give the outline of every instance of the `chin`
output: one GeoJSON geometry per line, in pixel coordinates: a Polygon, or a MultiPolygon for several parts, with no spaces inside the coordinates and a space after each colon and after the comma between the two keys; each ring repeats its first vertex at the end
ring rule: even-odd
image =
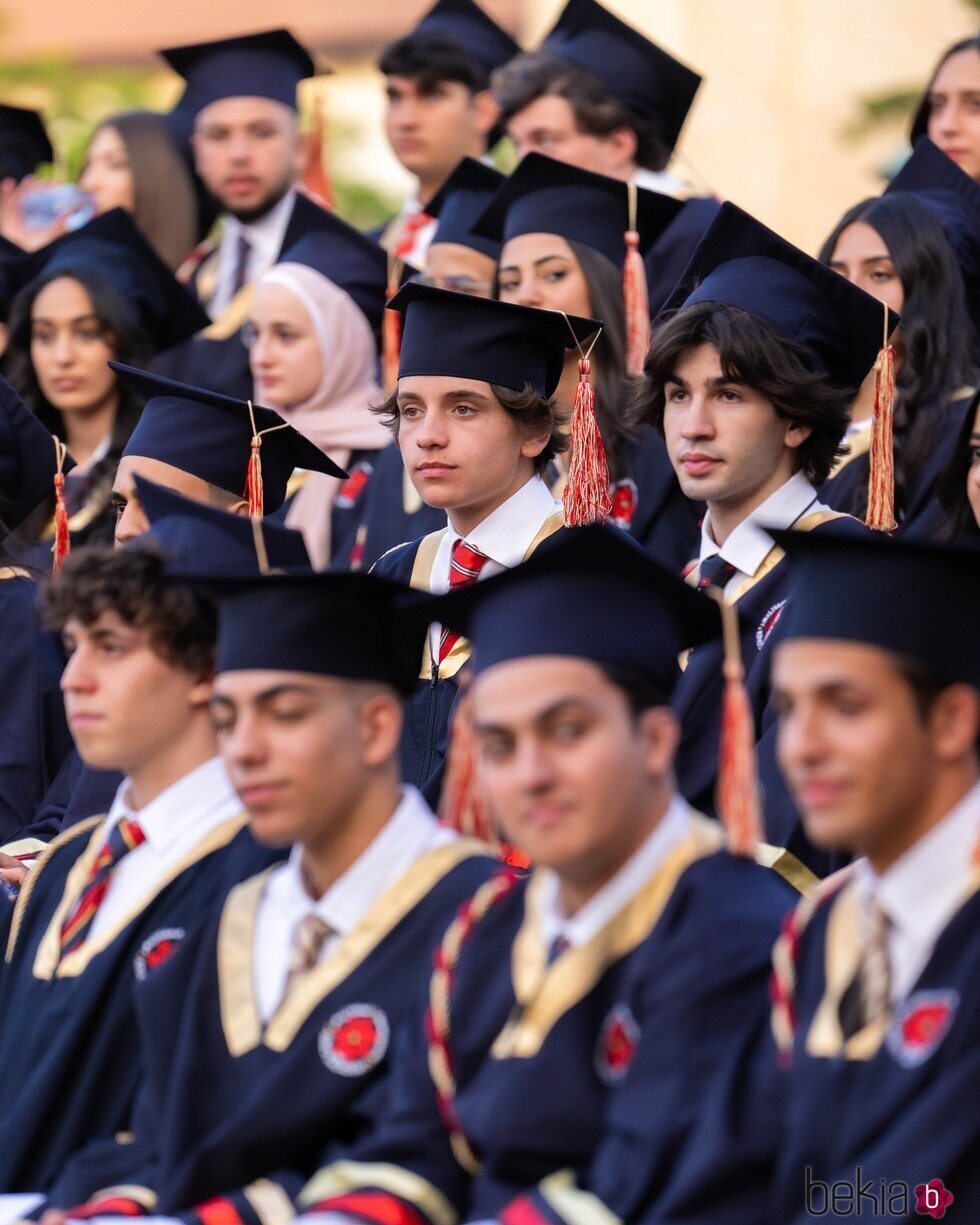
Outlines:
{"type": "Polygon", "coordinates": [[[283,814],[271,812],[259,813],[247,810],[248,823],[250,831],[255,840],[265,846],[275,849],[285,849],[297,841],[301,831],[300,823],[283,814]]]}

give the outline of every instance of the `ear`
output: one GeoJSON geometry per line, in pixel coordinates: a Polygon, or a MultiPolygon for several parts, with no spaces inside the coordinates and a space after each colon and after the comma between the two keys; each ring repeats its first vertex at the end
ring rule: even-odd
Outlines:
{"type": "Polygon", "coordinates": [[[784,443],[786,447],[792,450],[798,449],[811,435],[814,427],[795,424],[787,422],[784,434],[784,443]]]}
{"type": "Polygon", "coordinates": [[[525,458],[536,459],[548,444],[552,435],[550,430],[529,435],[524,438],[521,444],[520,454],[525,458]]]}
{"type": "Polygon", "coordinates": [[[954,764],[975,753],[980,735],[980,694],[970,686],[958,683],[947,688],[938,695],[929,713],[929,722],[935,753],[938,759],[948,764],[954,764]]]}
{"type": "Polygon", "coordinates": [[[647,772],[651,779],[663,780],[672,776],[675,756],[680,740],[680,723],[672,709],[666,706],[657,706],[644,711],[639,717],[639,727],[645,742],[645,752],[647,772]]]}
{"type": "Polygon", "coordinates": [[[301,181],[306,168],[309,151],[311,147],[312,137],[309,133],[304,132],[299,129],[297,120],[297,129],[295,134],[294,159],[294,168],[297,179],[301,181]]]}
{"type": "Polygon", "coordinates": [[[638,144],[636,135],[632,128],[624,127],[613,130],[605,139],[610,158],[611,168],[620,170],[625,177],[634,168],[638,144]]]}
{"type": "Polygon", "coordinates": [[[379,693],[370,697],[361,705],[359,715],[362,743],[362,759],[365,766],[374,767],[382,766],[391,760],[398,752],[403,722],[403,710],[401,702],[392,694],[379,693]]]}
{"type": "Polygon", "coordinates": [[[200,672],[196,677],[193,685],[188,694],[189,705],[196,709],[203,707],[207,708],[213,693],[213,687],[214,675],[213,670],[209,668],[200,672]]]}
{"type": "Polygon", "coordinates": [[[236,515],[247,516],[249,512],[248,502],[244,499],[239,499],[227,508],[228,512],[236,515]]]}
{"type": "Polygon", "coordinates": [[[475,93],[472,97],[473,122],[476,132],[484,138],[488,138],[490,133],[499,121],[501,112],[499,104],[491,91],[487,89],[475,93]]]}

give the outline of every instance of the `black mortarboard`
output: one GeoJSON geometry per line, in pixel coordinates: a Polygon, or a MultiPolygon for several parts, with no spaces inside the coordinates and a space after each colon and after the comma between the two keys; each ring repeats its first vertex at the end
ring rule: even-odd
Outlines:
{"type": "Polygon", "coordinates": [[[500,240],[475,233],[473,227],[494,194],[506,180],[505,175],[475,159],[467,157],[461,161],[426,207],[427,214],[436,218],[438,223],[432,243],[454,243],[477,251],[495,260],[499,257],[500,240]]]}
{"type": "MultiPolygon", "coordinates": [[[[108,363],[128,387],[147,401],[122,454],[154,459],[185,471],[233,494],[244,496],[253,436],[249,403],[115,362],[108,363]]],[[[250,408],[261,439],[260,457],[266,513],[277,509],[284,501],[289,478],[296,467],[342,478],[347,474],[313,444],[270,409],[254,405],[250,408]]]]}
{"type": "Polygon", "coordinates": [[[150,530],[136,542],[154,541],[166,557],[168,572],[175,576],[199,576],[204,572],[210,575],[258,573],[266,564],[272,568],[311,569],[311,564],[301,533],[269,520],[256,524],[247,516],[233,514],[216,507],[194,501],[137,474],[134,479],[138,499],[150,523],[150,530]],[[258,551],[261,547],[264,553],[261,563],[258,551]]]}
{"type": "MultiPolygon", "coordinates": [[[[499,240],[501,244],[518,235],[530,233],[550,233],[583,244],[604,255],[619,268],[626,257],[625,233],[630,228],[628,183],[579,168],[536,153],[529,153],[497,191],[476,223],[478,230],[499,240]]],[[[641,253],[647,251],[682,209],[683,201],[645,189],[636,189],[636,225],[641,253]]]]}
{"type": "Polygon", "coordinates": [[[42,119],[39,113],[33,110],[0,103],[0,179],[12,178],[19,181],[33,172],[41,163],[51,163],[54,159],[54,153],[42,119]]]}
{"type": "Polygon", "coordinates": [[[331,572],[302,575],[266,575],[252,580],[232,578],[207,584],[208,593],[217,599],[219,615],[216,667],[218,673],[246,670],[282,670],[389,684],[407,695],[415,685],[427,626],[400,612],[398,605],[411,593],[407,586],[366,573],[331,572]]]}
{"type": "Polygon", "coordinates": [[[191,108],[195,114],[213,102],[230,97],[260,97],[272,99],[295,109],[297,89],[300,81],[315,74],[316,67],[310,55],[287,29],[278,28],[251,34],[164,49],[158,53],[189,85],[183,102],[185,109],[191,108]]]}
{"type": "Polygon", "coordinates": [[[924,135],[916,143],[914,152],[890,182],[884,194],[903,192],[912,194],[938,218],[953,249],[974,303],[980,293],[980,185],[924,135]]]}
{"type": "Polygon", "coordinates": [[[472,296],[409,282],[387,304],[403,316],[398,378],[417,375],[452,376],[486,382],[521,391],[529,384],[541,396],[553,395],[562,373],[566,350],[586,341],[602,327],[599,321],[472,296]]]}
{"type": "Polygon", "coordinates": [[[444,39],[455,44],[473,59],[489,75],[521,52],[521,47],[472,0],[437,0],[436,4],[424,15],[406,37],[411,38],[418,36],[444,39]]]}
{"type": "Polygon", "coordinates": [[[574,63],[593,74],[614,95],[640,116],[658,122],[662,139],[671,150],[675,145],[702,79],[698,74],[615,16],[595,0],[569,0],[554,26],[541,45],[541,50],[574,63]]]}
{"type": "Polygon", "coordinates": [[[143,235],[125,209],[117,208],[96,217],[77,230],[66,234],[39,250],[23,257],[11,270],[18,289],[44,275],[59,271],[69,275],[73,272],[92,273],[110,284],[135,308],[145,332],[158,352],[190,337],[210,324],[210,319],[190,291],[178,281],[143,235]]]}
{"type": "Polygon", "coordinates": [[[810,638],[839,640],[870,645],[919,663],[936,678],[950,683],[964,681],[980,689],[980,636],[977,632],[977,611],[980,606],[980,549],[963,544],[942,546],[874,535],[860,536],[774,530],[770,534],[794,561],[793,592],[780,621],[780,640],[810,638]]]}
{"type": "Polygon", "coordinates": [[[620,529],[594,525],[570,530],[536,550],[528,561],[499,575],[439,597],[422,597],[412,603],[413,615],[446,625],[470,639],[473,668],[476,673],[510,660],[536,656],[571,656],[640,676],[658,685],[666,696],[679,675],[678,657],[682,650],[722,635],[718,606],[648,554],[620,529]]]}
{"type": "MultiPolygon", "coordinates": [[[[56,442],[53,437],[7,381],[0,377],[0,508],[3,512],[6,527],[13,528],[19,525],[46,496],[52,494],[54,477],[58,470],[56,442]]],[[[66,473],[74,467],[74,461],[67,455],[60,470],[66,473]]]]}
{"type": "Polygon", "coordinates": [[[331,213],[325,213],[317,230],[307,233],[281,256],[278,263],[300,263],[313,269],[347,292],[366,317],[373,330],[378,331],[383,316],[387,278],[387,253],[381,246],[331,213]]]}
{"type": "Polygon", "coordinates": [[[696,247],[686,272],[665,305],[664,313],[705,301],[734,306],[768,323],[778,334],[803,346],[811,358],[811,369],[828,376],[831,383],[842,388],[857,389],[872,368],[886,332],[890,335],[900,320],[890,311],[886,330],[882,303],[800,250],[730,202],[725,202],[696,247]]]}

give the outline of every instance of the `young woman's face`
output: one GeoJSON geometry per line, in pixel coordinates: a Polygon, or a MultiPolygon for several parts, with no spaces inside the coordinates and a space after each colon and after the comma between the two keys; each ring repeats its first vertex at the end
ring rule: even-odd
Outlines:
{"type": "Polygon", "coordinates": [[[901,312],[904,301],[904,289],[885,242],[872,226],[862,221],[856,221],[842,231],[829,262],[831,268],[897,313],[901,312]]]}
{"type": "Polygon", "coordinates": [[[115,393],[116,377],[106,363],[116,356],[115,346],[105,327],[96,314],[89,294],[77,280],[66,276],[52,281],[40,291],[34,301],[31,314],[30,356],[42,395],[58,411],[67,413],[99,409],[115,393]]]}
{"type": "Polygon", "coordinates": [[[135,208],[135,189],[126,146],[118,130],[107,124],[95,133],[88,147],[84,168],[79,181],[81,187],[94,197],[97,212],[101,214],[118,207],[132,213],[135,208]]]}
{"type": "Polygon", "coordinates": [[[257,401],[277,408],[290,409],[308,400],[316,391],[323,379],[323,361],[312,321],[304,305],[285,285],[267,284],[257,288],[245,335],[249,348],[249,359],[257,401]]]}
{"type": "Polygon", "coordinates": [[[425,266],[426,281],[438,287],[485,298],[492,297],[495,263],[491,257],[461,244],[449,242],[437,242],[430,245],[426,255],[425,266]]]}
{"type": "Polygon", "coordinates": [[[970,462],[967,478],[967,497],[977,524],[980,528],[980,409],[978,409],[969,442],[970,450],[970,462]]]}
{"type": "Polygon", "coordinates": [[[980,182],[980,53],[971,48],[950,56],[940,67],[929,91],[929,115],[927,129],[928,136],[971,177],[980,182]]]}
{"type": "Polygon", "coordinates": [[[583,271],[568,242],[560,236],[544,233],[532,233],[514,237],[503,246],[499,264],[499,297],[501,301],[539,308],[559,310],[572,315],[590,317],[592,312],[588,285],[583,271]]]}

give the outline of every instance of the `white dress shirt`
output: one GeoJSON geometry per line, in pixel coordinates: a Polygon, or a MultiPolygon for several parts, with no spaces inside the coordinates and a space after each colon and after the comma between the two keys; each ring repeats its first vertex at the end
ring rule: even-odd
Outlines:
{"type": "Polygon", "coordinates": [[[737,569],[725,588],[726,596],[735,591],[745,578],[754,575],[772,548],[774,543],[766,528],[787,530],[806,514],[830,509],[819,501],[816,491],[802,472],[797,472],[745,518],[732,532],[723,545],[719,546],[712,535],[710,510],[703,516],[699,563],[716,553],[737,569]]]}
{"type": "Polygon", "coordinates": [[[974,870],[973,857],[980,835],[980,787],[978,783],[945,817],[879,877],[865,860],[859,861],[856,870],[859,887],[866,904],[876,900],[887,920],[887,940],[892,1001],[901,1001],[909,994],[929,960],[939,937],[968,896],[974,870]]]}
{"type": "Polygon", "coordinates": [[[457,836],[439,824],[418,790],[406,785],[402,790],[402,799],[391,818],[355,863],[316,901],[310,896],[303,881],[301,869],[302,847],[295,845],[287,862],[270,874],[258,906],[253,953],[253,975],[259,1012],[264,1023],[274,1015],[285,993],[290,958],[296,926],[306,915],[315,914],[332,930],[320,951],[320,960],[328,956],[339,940],[355,928],[375,901],[425,853],[457,836]]]}
{"type": "Polygon", "coordinates": [[[280,253],[296,198],[296,190],[289,191],[270,211],[254,221],[246,224],[231,215],[226,215],[219,249],[217,283],[215,293],[206,307],[213,320],[226,308],[232,298],[238,259],[238,241],[240,235],[245,235],[250,246],[245,283],[253,282],[275,264],[280,253]]]}
{"type": "Polygon", "coordinates": [[[611,879],[572,916],[566,916],[561,905],[558,876],[549,870],[540,868],[535,873],[540,882],[536,895],[539,908],[538,925],[546,955],[557,938],[561,937],[574,947],[585,945],[598,934],[615,915],[644,888],[672,851],[689,834],[692,811],[688,803],[679,795],[675,795],[662,818],[641,845],[611,879]]]}
{"type": "Polygon", "coordinates": [[[108,890],[94,915],[88,938],[94,938],[130,913],[213,830],[242,812],[242,804],[234,792],[221,757],[215,757],[196,768],[172,785],[141,810],[134,811],[128,802],[129,780],[121,784],[109,812],[104,836],[124,817],[138,822],[147,839],[123,857],[112,871],[108,890]]]}
{"type": "MultiPolygon", "coordinates": [[[[561,510],[561,504],[556,501],[540,476],[535,475],[523,486],[464,537],[455,532],[451,523],[438,548],[432,566],[429,587],[433,594],[443,594],[449,590],[451,555],[453,546],[459,538],[491,559],[484,564],[478,581],[520,564],[534,540],[550,516],[561,510]]],[[[433,659],[438,659],[441,627],[434,625],[430,631],[430,643],[433,659]]]]}

